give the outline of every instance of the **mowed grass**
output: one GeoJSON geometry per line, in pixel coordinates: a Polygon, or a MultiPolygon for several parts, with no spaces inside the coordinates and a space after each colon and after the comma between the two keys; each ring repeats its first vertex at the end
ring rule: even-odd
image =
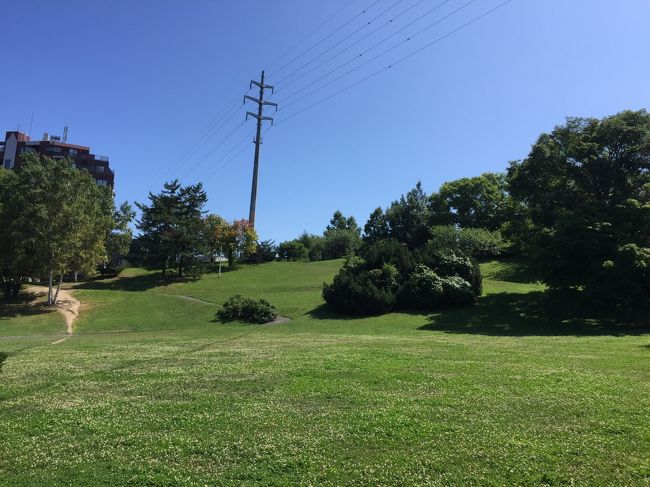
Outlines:
{"type": "Polygon", "coordinates": [[[216,485],[649,485],[650,477],[650,337],[647,326],[620,324],[548,293],[512,263],[485,263],[485,294],[475,307],[428,313],[398,313],[372,318],[345,318],[326,309],[320,296],[322,283],[331,279],[342,262],[274,263],[224,273],[221,279],[212,273],[195,282],[168,284],[149,272],[132,268],[120,279],[81,284],[74,293],[84,304],[72,338],[53,346],[65,329],[54,314],[30,314],[18,307],[0,313],[0,349],[11,353],[0,376],[0,483],[4,485],[130,485],[145,486],[216,485]],[[235,293],[267,298],[294,321],[280,325],[254,325],[221,322],[214,317],[220,303],[235,293]]]}

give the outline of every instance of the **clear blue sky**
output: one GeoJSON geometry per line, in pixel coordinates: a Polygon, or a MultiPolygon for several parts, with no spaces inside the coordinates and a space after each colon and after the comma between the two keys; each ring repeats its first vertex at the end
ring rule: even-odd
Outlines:
{"type": "MultiPolygon", "coordinates": [[[[97,154],[108,155],[116,175],[117,200],[144,201],[149,190],[159,190],[165,178],[178,177],[187,183],[203,180],[209,196],[208,210],[230,218],[247,217],[254,145],[243,142],[254,129],[253,120],[241,127],[245,111],[242,107],[212,137],[190,150],[199,136],[243,95],[250,81],[265,67],[279,91],[271,100],[280,101],[419,17],[443,0],[382,0],[282,71],[277,69],[371,5],[373,0],[194,1],[116,0],[111,2],[28,0],[3,4],[0,37],[3,55],[1,130],[28,129],[33,111],[32,135],[59,134],[69,124],[69,142],[90,145],[97,154]],[[412,9],[344,53],[284,89],[279,81],[350,34],[349,39],[295,74],[294,78],[319,64],[408,8],[412,9]],[[291,53],[272,63],[312,32],[312,36],[291,53]],[[313,34],[314,29],[345,6],[338,15],[313,34]]],[[[446,180],[506,169],[507,161],[524,158],[538,135],[571,116],[604,116],[624,109],[650,108],[650,3],[646,0],[516,0],[374,78],[272,129],[264,136],[256,226],[262,238],[290,239],[304,230],[320,234],[335,209],[355,216],[362,225],[373,208],[386,205],[421,181],[428,192],[434,191],[446,180]]],[[[276,114],[278,121],[408,54],[499,4],[501,0],[477,0],[376,60],[276,114]]],[[[321,86],[468,3],[464,0],[452,0],[313,87],[321,86]]]]}

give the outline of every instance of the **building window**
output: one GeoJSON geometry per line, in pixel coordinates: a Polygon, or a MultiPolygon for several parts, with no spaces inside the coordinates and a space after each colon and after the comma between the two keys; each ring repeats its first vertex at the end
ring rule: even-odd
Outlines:
{"type": "Polygon", "coordinates": [[[76,149],[72,149],[71,147],[68,152],[69,157],[76,157],[78,154],[78,150],[76,149]]]}
{"type": "Polygon", "coordinates": [[[105,166],[96,166],[95,168],[96,172],[100,173],[104,173],[105,171],[105,166]]]}
{"type": "Polygon", "coordinates": [[[62,151],[61,147],[53,146],[49,146],[47,150],[52,153],[61,153],[62,151]]]}
{"type": "Polygon", "coordinates": [[[96,181],[97,185],[102,186],[107,186],[107,180],[103,179],[97,179],[96,181]]]}

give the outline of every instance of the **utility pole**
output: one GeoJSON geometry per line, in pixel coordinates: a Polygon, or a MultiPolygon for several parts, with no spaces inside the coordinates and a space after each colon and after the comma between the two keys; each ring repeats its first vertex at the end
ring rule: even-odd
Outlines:
{"type": "Polygon", "coordinates": [[[253,174],[250,205],[249,222],[254,229],[255,219],[258,179],[260,148],[262,142],[261,133],[263,121],[267,120],[273,122],[273,118],[264,116],[263,111],[264,106],[274,106],[277,112],[278,104],[264,100],[264,94],[266,89],[270,89],[273,94],[274,90],[273,86],[265,85],[265,74],[262,70],[260,82],[252,80],[250,84],[251,89],[255,84],[259,89],[259,99],[246,95],[244,98],[244,103],[248,100],[258,104],[258,110],[257,114],[250,112],[246,112],[246,121],[249,116],[257,119],[257,128],[256,137],[254,141],[255,145],[254,167],[253,174]]]}

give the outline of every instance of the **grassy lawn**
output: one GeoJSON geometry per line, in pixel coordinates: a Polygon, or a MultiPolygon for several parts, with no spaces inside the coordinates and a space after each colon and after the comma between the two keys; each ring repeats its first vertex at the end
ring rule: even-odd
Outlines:
{"type": "Polygon", "coordinates": [[[18,306],[0,308],[0,350],[11,354],[0,375],[0,484],[13,486],[62,485],[106,486],[252,485],[650,485],[650,329],[600,318],[566,298],[551,295],[513,264],[494,262],[483,265],[485,294],[473,308],[443,310],[434,314],[396,313],[380,317],[349,319],[328,311],[320,295],[323,282],[332,279],[341,261],[314,263],[276,263],[253,266],[192,282],[167,284],[150,272],[131,268],[119,279],[80,284],[74,294],[84,304],[72,338],[52,346],[66,331],[60,316],[18,306]],[[214,317],[219,304],[235,293],[268,298],[292,323],[264,326],[220,322],[214,317]]]}

